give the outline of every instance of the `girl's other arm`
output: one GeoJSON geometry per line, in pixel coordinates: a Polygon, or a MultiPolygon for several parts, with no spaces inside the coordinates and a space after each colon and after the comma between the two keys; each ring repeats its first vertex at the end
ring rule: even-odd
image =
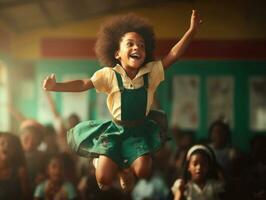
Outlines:
{"type": "Polygon", "coordinates": [[[76,80],[64,82],[60,83],[56,82],[56,79],[54,74],[52,74],[45,79],[43,83],[43,89],[48,91],[65,92],[80,92],[85,91],[94,87],[90,79],[76,80]]]}
{"type": "Polygon", "coordinates": [[[192,10],[192,13],[190,22],[190,26],[186,33],[184,35],[179,41],[179,42],[175,44],[166,56],[162,59],[162,64],[163,62],[164,69],[166,69],[175,62],[177,61],[187,48],[189,44],[193,38],[197,31],[199,26],[201,23],[202,22],[198,13],[196,10],[192,10]]]}

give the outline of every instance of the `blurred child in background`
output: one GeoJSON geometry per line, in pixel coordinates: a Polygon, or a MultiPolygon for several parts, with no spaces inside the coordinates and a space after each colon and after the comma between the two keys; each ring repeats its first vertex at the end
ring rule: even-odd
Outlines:
{"type": "Polygon", "coordinates": [[[26,120],[21,123],[20,128],[20,138],[23,150],[25,155],[26,161],[26,165],[28,173],[30,185],[30,188],[32,192],[37,184],[44,179],[45,175],[45,166],[47,162],[47,157],[44,152],[38,150],[38,148],[42,140],[42,138],[45,133],[45,128],[41,124],[34,120],[26,120]]]}
{"type": "Polygon", "coordinates": [[[48,164],[47,169],[47,179],[39,184],[37,186],[34,193],[34,199],[37,200],[45,199],[46,200],[70,200],[77,199],[77,194],[73,184],[65,179],[64,162],[63,158],[61,154],[57,154],[57,155],[52,156],[48,164]]]}
{"type": "Polygon", "coordinates": [[[231,173],[232,169],[232,163],[237,154],[236,150],[231,146],[231,131],[229,125],[221,120],[218,120],[213,122],[210,126],[209,131],[209,137],[210,141],[209,145],[210,147],[213,151],[216,157],[217,162],[221,168],[226,178],[230,178],[231,173]]]}
{"type": "Polygon", "coordinates": [[[210,148],[204,145],[193,145],[188,151],[186,155],[184,165],[183,164],[184,169],[184,173],[182,177],[176,180],[172,188],[171,188],[174,195],[174,199],[177,200],[185,199],[190,200],[220,200],[225,191],[224,188],[224,182],[221,180],[219,180],[216,161],[215,156],[210,148]]]}
{"type": "Polygon", "coordinates": [[[22,148],[21,144],[18,137],[10,133],[0,133],[0,200],[17,200],[19,199],[26,200],[30,199],[30,195],[28,185],[27,173],[25,163],[25,159],[22,148]]]}

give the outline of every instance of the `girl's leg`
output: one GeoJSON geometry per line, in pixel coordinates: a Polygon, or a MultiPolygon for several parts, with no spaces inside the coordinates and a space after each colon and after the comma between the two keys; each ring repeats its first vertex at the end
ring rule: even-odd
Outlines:
{"type": "Polygon", "coordinates": [[[99,189],[104,189],[111,185],[118,172],[118,166],[113,160],[106,156],[102,155],[100,155],[96,166],[96,179],[99,185],[104,186],[99,189]]]}
{"type": "Polygon", "coordinates": [[[133,173],[130,168],[126,168],[128,169],[123,169],[119,171],[118,175],[121,187],[124,191],[128,192],[132,191],[133,188],[135,184],[135,178],[133,173]]]}
{"type": "Polygon", "coordinates": [[[135,175],[139,178],[147,178],[151,175],[152,159],[149,153],[138,158],[132,163],[131,168],[135,175]]]}
{"type": "Polygon", "coordinates": [[[132,190],[134,186],[134,174],[139,178],[147,178],[150,176],[151,172],[151,168],[152,160],[150,155],[145,155],[136,159],[132,164],[130,168],[126,169],[123,170],[119,172],[120,183],[121,187],[124,191],[128,191],[128,192],[132,190]]]}

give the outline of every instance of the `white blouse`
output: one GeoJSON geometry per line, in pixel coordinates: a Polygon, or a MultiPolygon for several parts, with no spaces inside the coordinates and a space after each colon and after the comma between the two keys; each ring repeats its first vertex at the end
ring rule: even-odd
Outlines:
{"type": "Polygon", "coordinates": [[[92,82],[97,92],[102,92],[107,94],[107,106],[112,116],[117,120],[121,120],[121,97],[117,81],[114,70],[121,75],[123,84],[126,89],[137,89],[143,86],[144,83],[143,78],[144,74],[148,73],[148,97],[147,102],[146,115],[148,114],[152,104],[155,91],[159,85],[164,79],[164,70],[161,61],[154,61],[148,63],[142,67],[140,69],[134,79],[131,80],[127,75],[124,69],[119,65],[117,65],[113,68],[105,67],[95,72],[91,79],[92,82]]]}

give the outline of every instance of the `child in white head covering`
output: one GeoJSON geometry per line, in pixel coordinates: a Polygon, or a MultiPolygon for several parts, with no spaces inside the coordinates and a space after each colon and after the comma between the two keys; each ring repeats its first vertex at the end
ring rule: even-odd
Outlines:
{"type": "Polygon", "coordinates": [[[219,200],[221,196],[224,192],[224,185],[222,181],[218,180],[217,166],[215,156],[211,149],[204,145],[193,145],[188,151],[186,155],[184,165],[183,164],[184,171],[183,178],[177,179],[171,189],[175,197],[175,200],[187,199],[188,200],[219,200]]]}

